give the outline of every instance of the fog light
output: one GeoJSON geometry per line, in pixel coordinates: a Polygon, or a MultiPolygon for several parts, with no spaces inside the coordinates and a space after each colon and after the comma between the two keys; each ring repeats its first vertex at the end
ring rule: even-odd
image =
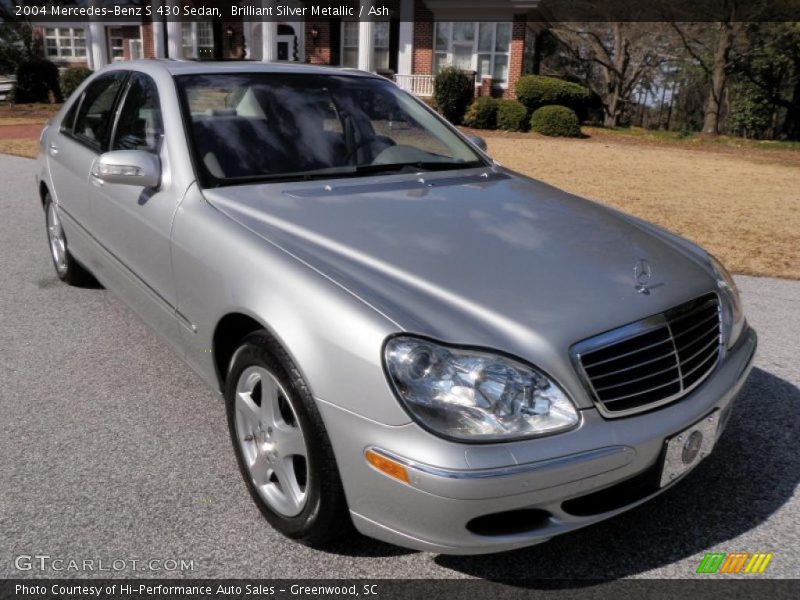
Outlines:
{"type": "Polygon", "coordinates": [[[380,454],[369,448],[365,454],[366,461],[379,471],[389,476],[405,483],[409,483],[409,479],[407,471],[403,465],[380,454]]]}

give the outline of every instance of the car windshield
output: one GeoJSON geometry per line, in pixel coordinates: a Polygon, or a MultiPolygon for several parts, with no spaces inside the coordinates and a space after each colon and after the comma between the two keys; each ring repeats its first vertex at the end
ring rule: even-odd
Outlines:
{"type": "Polygon", "coordinates": [[[405,170],[435,170],[458,169],[485,165],[483,159],[442,121],[414,99],[386,80],[342,74],[323,75],[260,73],[228,73],[178,76],[177,80],[185,115],[189,125],[195,162],[202,184],[207,187],[264,181],[284,181],[393,173],[405,170]]]}

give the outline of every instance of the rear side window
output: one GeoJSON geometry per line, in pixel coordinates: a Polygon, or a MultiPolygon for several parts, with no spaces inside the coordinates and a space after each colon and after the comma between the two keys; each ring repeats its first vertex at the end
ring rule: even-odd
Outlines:
{"type": "Polygon", "coordinates": [[[149,76],[135,72],[131,77],[127,92],[121,107],[111,147],[112,150],[141,150],[153,152],[158,152],[159,146],[164,133],[159,98],[156,84],[149,76]]]}
{"type": "Polygon", "coordinates": [[[116,71],[99,77],[87,87],[76,118],[74,128],[74,136],[96,150],[101,150],[107,142],[113,122],[113,111],[116,98],[125,80],[127,72],[123,71],[116,71]]]}
{"type": "Polygon", "coordinates": [[[60,129],[61,132],[72,133],[76,114],[81,103],[81,99],[83,98],[83,94],[82,94],[76,98],[68,110],[61,122],[60,129]]]}

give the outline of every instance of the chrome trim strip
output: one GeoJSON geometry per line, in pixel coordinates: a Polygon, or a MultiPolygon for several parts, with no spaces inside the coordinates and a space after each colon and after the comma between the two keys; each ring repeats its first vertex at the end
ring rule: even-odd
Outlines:
{"type": "Polygon", "coordinates": [[[615,397],[603,400],[600,401],[607,404],[643,395],[659,389],[673,385],[677,382],[682,390],[681,376],[666,383],[631,394],[615,397]]]}
{"type": "Polygon", "coordinates": [[[707,357],[702,361],[694,368],[688,372],[685,376],[686,377],[693,374],[694,373],[703,366],[707,364],[710,358],[717,358],[712,354],[707,357]]]}
{"type": "Polygon", "coordinates": [[[716,317],[716,315],[712,314],[706,318],[687,329],[676,335],[675,336],[676,339],[696,329],[702,325],[710,321],[716,317]]]}
{"type": "Polygon", "coordinates": [[[674,351],[671,352],[650,360],[639,363],[635,365],[600,375],[595,375],[592,379],[598,380],[627,371],[645,366],[645,365],[665,359],[669,357],[675,357],[677,361],[677,357],[674,351]]]}
{"type": "MultiPolygon", "coordinates": [[[[597,391],[604,391],[636,383],[660,375],[669,371],[677,371],[680,375],[680,370],[678,364],[673,364],[667,368],[635,379],[631,379],[623,383],[600,387],[596,387],[597,391]]],[[[646,391],[639,393],[645,393],[646,391]]]]}
{"type": "MultiPolygon", "coordinates": [[[[683,363],[687,363],[695,358],[707,350],[711,346],[715,343],[719,344],[718,335],[715,335],[714,338],[704,345],[701,349],[696,352],[691,356],[687,358],[682,360],[683,363]]],[[[687,347],[692,344],[688,344],[688,345],[681,349],[681,351],[687,347]]]]}
{"type": "Polygon", "coordinates": [[[664,339],[664,340],[651,344],[630,352],[616,355],[611,358],[585,365],[587,369],[591,368],[630,356],[658,346],[670,342],[669,338],[664,339]]]}
{"type": "Polygon", "coordinates": [[[613,455],[631,453],[632,449],[626,446],[611,446],[593,450],[535,462],[486,469],[468,470],[459,470],[436,467],[408,459],[391,452],[375,446],[369,446],[363,452],[372,451],[411,469],[433,476],[451,479],[466,480],[484,479],[509,476],[549,469],[568,467],[579,463],[606,458],[613,455]]]}

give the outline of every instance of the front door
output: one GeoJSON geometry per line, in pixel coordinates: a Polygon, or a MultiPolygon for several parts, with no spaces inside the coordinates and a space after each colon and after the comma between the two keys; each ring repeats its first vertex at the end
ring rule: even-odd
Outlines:
{"type": "MultiPolygon", "coordinates": [[[[170,343],[176,347],[178,335],[174,311],[177,302],[172,275],[170,252],[170,235],[173,216],[180,199],[175,189],[166,184],[151,188],[95,181],[91,198],[91,223],[94,234],[106,254],[103,269],[104,278],[130,305],[138,314],[170,343]]],[[[149,76],[136,72],[131,75],[123,95],[109,146],[109,151],[132,150],[153,153],[159,156],[162,169],[162,181],[168,181],[169,168],[163,142],[164,130],[157,86],[149,76]]]]}
{"type": "Polygon", "coordinates": [[[296,36],[292,35],[278,35],[277,42],[277,60],[282,61],[298,61],[296,45],[296,36]]]}

